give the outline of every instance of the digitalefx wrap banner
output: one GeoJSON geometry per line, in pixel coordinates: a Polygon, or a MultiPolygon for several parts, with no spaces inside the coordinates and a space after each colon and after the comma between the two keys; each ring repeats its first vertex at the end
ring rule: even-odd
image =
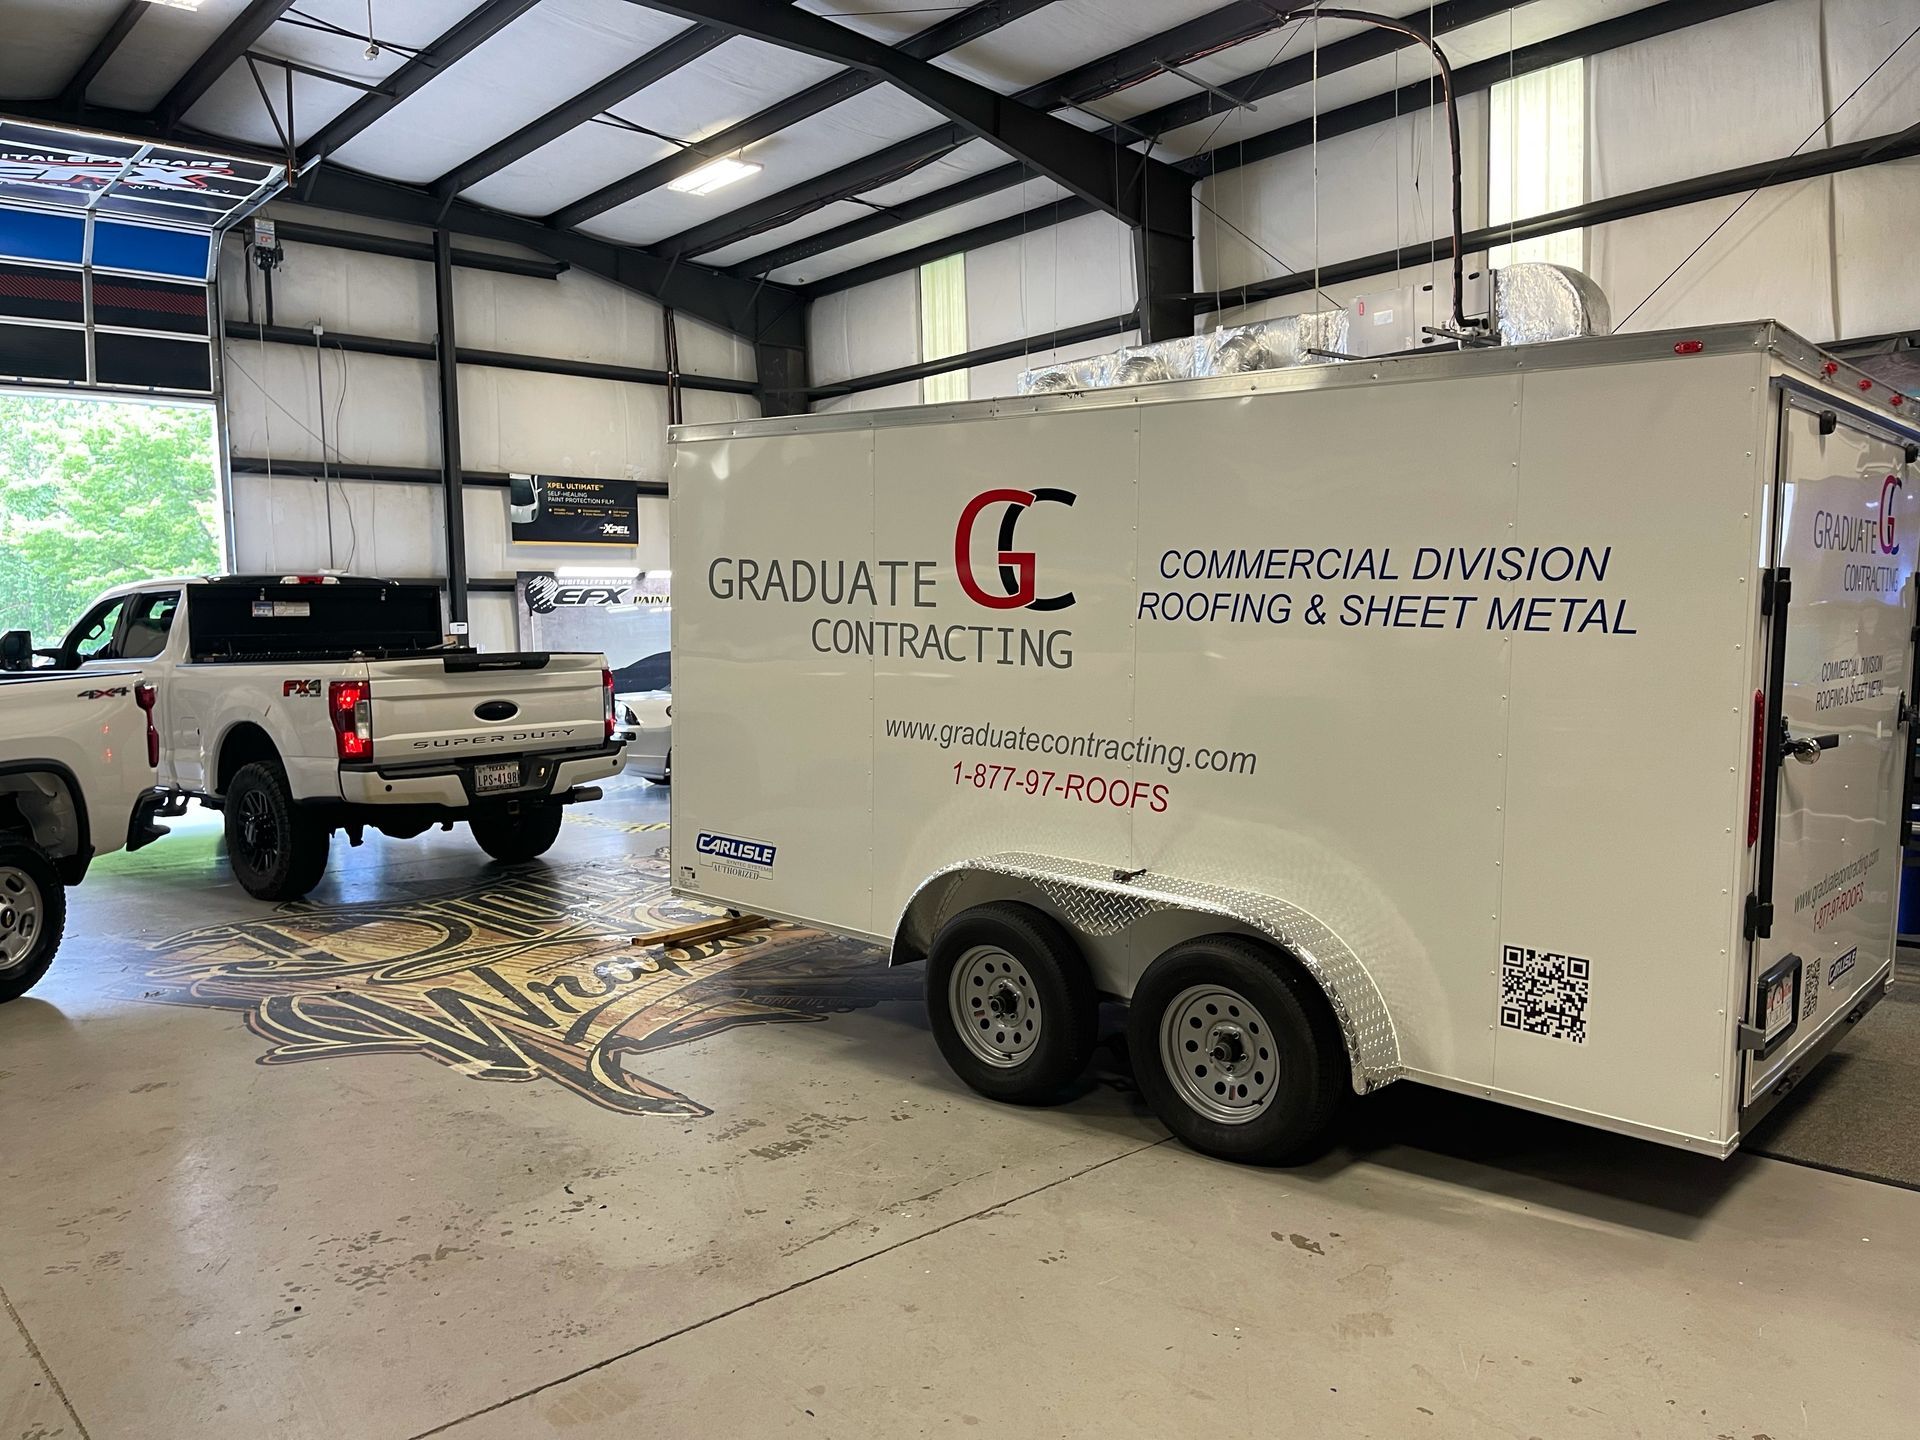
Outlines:
{"type": "Polygon", "coordinates": [[[637,487],[634,482],[516,474],[510,480],[511,537],[514,543],[584,545],[633,546],[637,539],[637,487]]]}

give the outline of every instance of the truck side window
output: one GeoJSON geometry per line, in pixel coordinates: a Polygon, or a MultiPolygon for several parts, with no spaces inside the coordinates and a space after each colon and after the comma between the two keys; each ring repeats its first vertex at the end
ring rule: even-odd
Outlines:
{"type": "Polygon", "coordinates": [[[80,621],[69,635],[64,647],[63,665],[76,665],[97,660],[110,660],[120,658],[115,642],[119,623],[126,601],[121,597],[104,603],[80,621]]]}
{"type": "Polygon", "coordinates": [[[117,657],[126,660],[153,658],[163,653],[172,621],[178,608],[180,597],[176,590],[139,595],[133,599],[117,657]]]}

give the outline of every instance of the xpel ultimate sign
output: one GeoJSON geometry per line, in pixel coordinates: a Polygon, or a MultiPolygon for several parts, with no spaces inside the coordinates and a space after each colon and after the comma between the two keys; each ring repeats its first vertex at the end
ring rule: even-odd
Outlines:
{"type": "MultiPolygon", "coordinates": [[[[857,559],[722,556],[709,562],[705,581],[710,598],[731,603],[817,606],[828,611],[806,621],[806,641],[819,654],[1069,670],[1073,665],[1072,630],[1034,625],[978,623],[935,615],[898,619],[833,614],[834,609],[941,611],[946,577],[940,561],[919,558],[857,559]]],[[[1077,602],[1071,589],[1042,593],[1044,566],[1035,550],[1017,548],[1016,534],[1023,516],[1038,505],[1073,506],[1077,496],[1066,490],[998,487],[975,494],[961,507],[953,535],[952,575],[962,598],[980,611],[1053,613],[1069,609],[1077,602]],[[995,522],[991,568],[977,566],[975,551],[985,525],[995,522]]]]}

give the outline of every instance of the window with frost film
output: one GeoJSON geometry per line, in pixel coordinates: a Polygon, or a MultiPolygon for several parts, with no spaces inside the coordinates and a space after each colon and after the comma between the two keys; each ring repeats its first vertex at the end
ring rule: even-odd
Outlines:
{"type": "MultiPolygon", "coordinates": [[[[920,266],[920,356],[924,362],[964,353],[968,347],[964,255],[955,254],[920,266]]],[[[964,368],[922,378],[920,383],[922,403],[941,403],[969,399],[969,374],[964,368]]]]}
{"type": "MultiPolygon", "coordinates": [[[[1581,204],[1586,200],[1585,112],[1583,60],[1577,59],[1495,84],[1489,95],[1490,126],[1489,223],[1491,228],[1581,204]]],[[[1576,230],[1493,247],[1489,261],[1495,268],[1526,261],[1545,261],[1583,268],[1585,260],[1585,231],[1576,230]]]]}

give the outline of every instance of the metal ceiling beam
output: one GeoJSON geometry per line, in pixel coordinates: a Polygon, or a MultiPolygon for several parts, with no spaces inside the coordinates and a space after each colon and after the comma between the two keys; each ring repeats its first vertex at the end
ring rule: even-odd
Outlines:
{"type": "Polygon", "coordinates": [[[103,36],[63,88],[61,99],[64,104],[75,105],[82,103],[86,92],[94,79],[109,60],[147,9],[147,0],[128,0],[103,36]]]}
{"type": "Polygon", "coordinates": [[[685,66],[727,40],[729,34],[717,27],[698,25],[685,29],[589,89],[533,121],[433,182],[432,188],[440,195],[456,195],[521,159],[685,66]]]}
{"type": "Polygon", "coordinates": [[[804,308],[797,292],[786,287],[743,280],[689,261],[676,261],[639,247],[627,246],[458,200],[448,202],[422,188],[369,177],[324,164],[302,178],[298,191],[285,198],[297,203],[431,229],[439,218],[449,230],[518,244],[595,274],[709,323],[755,341],[805,346],[804,308]]]}
{"type": "MultiPolygon", "coordinates": [[[[1668,0],[1454,70],[1455,97],[1486,91],[1499,81],[1640,42],[1768,4],[1774,0],[1668,0]]],[[[1314,122],[1307,120],[1251,136],[1177,163],[1177,168],[1195,176],[1233,168],[1310,144],[1314,122]]],[[[1427,107],[1431,91],[1426,79],[1319,115],[1318,134],[1322,140],[1427,107]]],[[[1310,72],[1311,57],[1302,57],[1310,72]]]]}
{"type": "Polygon", "coordinates": [[[1015,163],[992,169],[931,193],[909,198],[771,252],[725,267],[729,274],[752,278],[913,222],[952,207],[1008,189],[1031,177],[1023,165],[1015,163]]]}
{"type": "MultiPolygon", "coordinates": [[[[812,14],[767,0],[642,0],[651,8],[722,26],[751,38],[868,71],[949,118],[972,134],[990,140],[1068,190],[1132,225],[1149,224],[1149,210],[1169,212],[1150,222],[1173,221],[1173,210],[1188,211],[1187,181],[1168,165],[1143,157],[1117,167],[1115,146],[1103,139],[953,73],[812,14]]],[[[677,255],[712,247],[701,243],[698,229],[679,243],[659,247],[677,255]]]]}
{"type": "MultiPolygon", "coordinates": [[[[567,206],[548,218],[557,225],[573,226],[692,172],[716,155],[725,155],[772,136],[882,83],[883,77],[870,70],[846,69],[633,174],[618,180],[567,206]]],[[[929,61],[1049,4],[1054,0],[982,0],[970,7],[915,34],[893,48],[899,55],[929,61]]]]}
{"type": "MultiPolygon", "coordinates": [[[[1499,80],[1648,39],[1765,4],[1772,0],[1669,0],[1520,50],[1455,71],[1457,95],[1486,90],[1499,80]]],[[[1245,139],[1175,164],[1194,178],[1311,144],[1313,125],[1306,121],[1245,139]]],[[[1427,81],[1321,113],[1317,131],[1321,140],[1427,107],[1427,81]]],[[[760,275],[890,228],[876,220],[859,220],[728,267],[728,272],[743,277],[760,275]]],[[[1329,45],[1320,56],[1320,74],[1351,67],[1411,41],[1377,30],[1329,45]]],[[[1258,99],[1312,79],[1311,55],[1281,65],[1223,88],[1246,99],[1258,99]]],[[[904,222],[992,191],[987,175],[895,207],[904,222]]],[[[1205,93],[1139,116],[1128,122],[1158,133],[1206,118],[1187,107],[1211,105],[1214,114],[1225,104],[1205,93]]],[[[846,288],[845,276],[880,278],[910,267],[904,254],[816,280],[806,289],[810,296],[846,288]]],[[[1486,18],[1477,8],[1483,0],[1462,1],[1436,10],[1436,27],[1458,26],[1486,18]]],[[[1047,206],[1007,220],[1016,233],[1037,228],[1047,206]]],[[[1006,189],[1021,179],[1017,166],[990,172],[1006,189]]],[[[910,256],[944,245],[948,254],[958,248],[955,238],[906,252],[910,256]]]]}
{"type": "Polygon", "coordinates": [[[487,0],[453,27],[416,54],[375,89],[351,105],[299,148],[299,160],[304,165],[326,156],[367,129],[384,115],[535,6],[539,0],[487,0]]]}
{"type": "MultiPolygon", "coordinates": [[[[281,200],[431,230],[442,224],[455,232],[505,241],[595,274],[618,285],[760,344],[774,343],[805,350],[804,302],[796,289],[743,279],[688,260],[675,261],[640,247],[622,245],[577,232],[560,232],[537,221],[457,200],[449,203],[422,187],[377,179],[323,163],[310,169],[281,200]]],[[[0,114],[37,123],[84,123],[98,129],[145,139],[163,139],[159,116],[87,105],[77,118],[54,100],[0,102],[0,114]]],[[[278,164],[285,157],[249,145],[188,130],[178,138],[187,143],[203,143],[236,155],[278,164]]]]}
{"type": "Polygon", "coordinates": [[[1136,329],[1140,321],[1137,313],[1130,312],[1039,335],[1031,336],[883,372],[876,372],[810,388],[809,395],[815,398],[838,396],[870,390],[962,369],[967,369],[1087,341],[1106,338],[1136,329]]]}
{"type": "MultiPolygon", "coordinates": [[[[1183,63],[1256,37],[1277,27],[1273,8],[1260,0],[1240,0],[1121,48],[1016,93],[1015,100],[1042,110],[1081,106],[1166,71],[1168,62],[1183,63]]],[[[901,224],[1018,183],[1026,176],[1017,164],[968,180],[730,267],[735,274],[762,274],[890,229],[887,214],[897,214],[901,224]]],[[[816,180],[823,199],[796,200],[787,213],[798,214],[864,190],[853,167],[843,167],[816,180]]],[[[1327,47],[1321,56],[1323,71],[1342,69],[1393,47],[1380,41],[1399,38],[1374,31],[1365,50],[1350,49],[1352,40],[1327,47]]],[[[1454,15],[1504,12],[1512,0],[1455,0],[1435,11],[1434,23],[1442,29],[1465,22],[1454,15]]],[[[939,148],[952,131],[939,128],[915,137],[921,154],[931,158],[954,146],[939,148]]],[[[1124,145],[1135,138],[1114,129],[1107,138],[1124,145]]],[[[1161,133],[1165,126],[1138,125],[1145,134],[1161,133]]],[[[753,231],[742,231],[733,238],[747,239],[753,231]]]]}
{"type": "Polygon", "coordinates": [[[292,0],[252,0],[191,66],[158,105],[155,112],[162,132],[172,132],[185,114],[212,86],[292,6],[292,0]]]}
{"type": "MultiPolygon", "coordinates": [[[[1507,224],[1487,227],[1462,236],[1464,252],[1470,253],[1503,244],[1621,221],[1652,213],[1920,155],[1920,123],[1902,131],[1626,193],[1507,224]]],[[[1317,273],[1320,285],[1345,283],[1391,272],[1401,257],[1430,248],[1435,255],[1451,258],[1452,236],[1442,235],[1426,245],[1411,245],[1320,267],[1317,273]]],[[[1298,273],[1193,296],[1205,310],[1217,310],[1314,289],[1315,273],[1298,273]]]]}
{"type": "Polygon", "coordinates": [[[824,278],[800,290],[809,301],[917,267],[927,262],[1015,238],[1097,212],[1091,204],[1074,196],[942,238],[824,278]]]}

